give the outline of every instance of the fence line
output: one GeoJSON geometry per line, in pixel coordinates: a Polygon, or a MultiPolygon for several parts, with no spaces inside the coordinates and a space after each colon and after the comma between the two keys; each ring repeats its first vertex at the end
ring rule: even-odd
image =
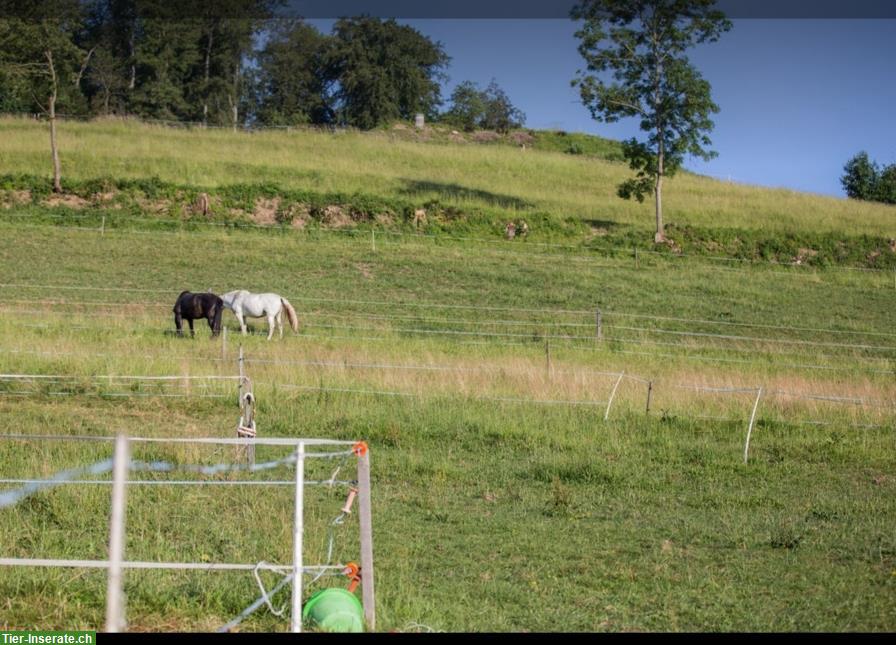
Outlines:
{"type": "MultiPolygon", "coordinates": [[[[261,385],[292,390],[314,392],[327,392],[361,394],[379,396],[393,396],[415,398],[426,398],[422,394],[411,392],[406,392],[382,390],[369,390],[349,388],[339,388],[315,386],[306,386],[291,384],[255,382],[255,385],[261,385]]],[[[527,404],[600,406],[606,405],[607,401],[581,400],[551,400],[505,397],[493,397],[458,393],[464,398],[476,400],[527,404]]]]}
{"type": "MultiPolygon", "coordinates": [[[[638,265],[615,265],[599,264],[599,260],[622,260],[629,256],[628,249],[620,254],[612,254],[585,246],[523,240],[520,244],[513,243],[517,249],[520,245],[567,249],[583,252],[594,251],[601,255],[588,256],[553,253],[522,253],[518,251],[500,249],[496,246],[509,244],[500,238],[478,238],[454,235],[440,235],[412,232],[380,230],[381,235],[417,241],[430,239],[436,242],[469,242],[490,245],[489,251],[505,256],[509,255],[529,259],[561,259],[606,268],[640,270],[638,265]]],[[[790,263],[761,259],[727,258],[689,253],[665,252],[638,248],[637,252],[661,257],[666,260],[695,259],[697,264],[710,270],[744,273],[745,269],[730,268],[714,266],[710,262],[740,262],[742,266],[747,265],[757,267],[767,266],[788,267],[794,271],[766,271],[770,274],[801,278],[818,278],[820,271],[860,271],[883,274],[891,273],[892,269],[869,267],[845,267],[837,265],[818,266],[810,264],[790,263]],[[804,270],[813,270],[810,274],[798,272],[804,270]]],[[[365,231],[354,229],[328,229],[320,228],[297,230],[282,224],[264,225],[241,221],[225,222],[211,222],[197,219],[179,220],[159,218],[123,216],[111,214],[111,221],[129,221],[152,224],[168,224],[177,225],[184,231],[184,226],[198,228],[215,226],[228,229],[261,229],[294,235],[304,235],[307,240],[312,235],[350,235],[366,245],[365,231]]],[[[114,227],[104,229],[104,232],[177,234],[181,231],[127,229],[114,227]]],[[[30,228],[60,228],[96,233],[96,227],[72,227],[41,223],[25,225],[30,228]]],[[[64,219],[61,215],[52,214],[4,213],[5,216],[38,219],[46,217],[64,219]]],[[[78,215],[79,220],[98,216],[78,215]]]]}
{"type": "MultiPolygon", "coordinates": [[[[756,361],[740,359],[676,354],[670,354],[613,349],[612,353],[659,358],[672,358],[704,362],[747,364],[755,365],[756,361]]],[[[851,367],[797,363],[777,363],[771,367],[823,370],[845,372],[861,372],[873,374],[893,374],[893,370],[873,369],[858,365],[851,367]]],[[[158,354],[132,354],[128,356],[156,360],[186,360],[220,362],[230,362],[219,357],[212,357],[158,354]]],[[[85,352],[46,351],[11,348],[2,351],[12,354],[18,353],[22,354],[46,356],[85,356],[85,352]]],[[[297,334],[300,337],[334,339],[338,338],[356,340],[386,340],[386,337],[369,337],[297,334]]],[[[246,362],[265,364],[302,364],[301,361],[254,359],[246,359],[246,362]]],[[[558,370],[557,373],[574,373],[616,374],[582,367],[580,370],[558,370]]],[[[447,365],[431,364],[423,367],[435,370],[472,369],[477,368],[458,368],[447,365]]],[[[90,352],[90,357],[104,357],[121,358],[117,354],[90,352]]],[[[630,341],[622,339],[612,339],[616,342],[639,344],[650,344],[647,342],[630,341]]],[[[721,349],[715,351],[741,352],[746,350],[728,349],[721,349]]],[[[841,358],[833,355],[815,354],[819,357],[841,358]]],[[[494,365],[494,370],[507,370],[510,368],[494,365]]],[[[500,345],[521,346],[522,343],[508,343],[500,345]]],[[[679,343],[667,345],[681,346],[679,343]]],[[[591,348],[577,348],[577,350],[591,348]]]]}
{"type": "MultiPolygon", "coordinates": [[[[740,353],[749,352],[767,353],[774,351],[776,355],[804,356],[804,354],[782,354],[776,350],[738,348],[728,345],[704,345],[696,346],[678,342],[664,342],[638,338],[605,336],[598,341],[592,336],[565,334],[490,332],[392,327],[386,328],[352,325],[342,325],[315,323],[305,323],[305,328],[334,329],[345,329],[399,333],[416,333],[433,336],[474,336],[494,338],[506,338],[529,339],[525,341],[510,342],[490,341],[488,345],[518,346],[524,342],[539,342],[546,339],[675,347],[693,350],[715,351],[740,353]]],[[[716,334],[657,329],[645,329],[646,333],[665,333],[675,335],[712,338],[737,342],[752,340],[754,344],[777,343],[826,347],[838,347],[855,350],[891,350],[896,351],[896,347],[873,346],[839,343],[828,343],[813,341],[801,341],[797,339],[780,339],[761,337],[734,337],[716,334]]],[[[342,336],[331,334],[320,335],[316,334],[296,333],[297,337],[333,338],[379,340],[388,340],[387,336],[342,336]]],[[[3,322],[21,327],[47,329],[61,327],[42,323],[26,323],[8,320],[3,322]]],[[[96,327],[77,325],[65,325],[64,330],[95,331],[96,327]]],[[[843,359],[845,354],[812,353],[816,358],[843,359]]],[[[267,336],[267,331],[255,331],[249,335],[267,336]]],[[[595,351],[594,347],[578,346],[585,351],[595,351]]],[[[888,360],[888,357],[862,357],[877,360],[888,360]]],[[[606,326],[611,329],[620,327],[606,326]]],[[[891,372],[886,370],[881,373],[891,372]]]]}
{"type": "MultiPolygon", "coordinates": [[[[714,325],[772,329],[788,331],[800,331],[820,333],[896,337],[896,333],[888,332],[853,330],[842,330],[825,328],[778,325],[675,317],[602,310],[602,317],[620,317],[714,325]]],[[[445,322],[545,326],[594,327],[594,323],[580,323],[556,321],[535,321],[527,320],[443,318],[439,319],[425,319],[418,316],[404,316],[359,312],[371,318],[419,320],[429,322],[445,322]]],[[[54,299],[6,299],[3,303],[61,305],[65,306],[150,307],[170,309],[170,303],[153,302],[127,303],[100,301],[69,301],[54,299]]],[[[348,316],[354,314],[341,314],[317,311],[305,311],[303,316],[348,316]]],[[[583,311],[573,312],[584,315],[593,315],[593,311],[583,311]]],[[[542,311],[549,313],[554,313],[547,309],[542,311]]],[[[288,298],[297,299],[294,295],[288,298]]]]}
{"type": "MultiPolygon", "coordinates": [[[[531,308],[409,301],[364,300],[305,296],[296,294],[290,295],[283,296],[296,301],[380,306],[392,308],[399,307],[485,311],[501,311],[525,313],[536,313],[550,316],[569,315],[594,316],[594,309],[570,309],[543,307],[539,308],[531,308]]],[[[757,322],[716,321],[704,319],[664,316],[612,310],[600,310],[603,316],[612,316],[703,324],[763,328],[787,331],[801,331],[838,334],[873,335],[896,337],[896,333],[887,332],[775,325],[757,322]]],[[[97,291],[102,292],[146,293],[160,293],[171,294],[179,289],[151,289],[131,287],[94,287],[75,285],[57,285],[6,283],[0,283],[0,288],[97,291]]],[[[105,303],[101,301],[70,303],[64,303],[57,300],[37,300],[15,300],[19,303],[44,302],[51,304],[105,305],[114,306],[171,306],[166,303],[105,303]]]]}
{"type": "MultiPolygon", "coordinates": [[[[671,358],[703,362],[747,364],[755,364],[756,361],[717,357],[682,354],[665,354],[653,352],[639,352],[614,348],[607,349],[606,343],[617,343],[641,346],[661,346],[691,350],[741,354],[746,353],[767,355],[774,350],[737,348],[730,346],[708,345],[696,346],[678,342],[665,342],[623,337],[604,337],[597,346],[580,344],[575,346],[576,352],[607,352],[632,355],[671,358]]],[[[873,374],[893,374],[893,369],[875,369],[856,365],[851,367],[802,363],[777,363],[774,367],[852,372],[861,372],[873,374]]],[[[459,341],[459,344],[511,347],[521,347],[530,345],[546,337],[522,334],[515,337],[528,340],[480,342],[476,341],[459,341]]],[[[383,342],[391,339],[385,336],[373,336],[296,333],[297,338],[316,338],[329,340],[378,341],[383,342]]],[[[841,360],[850,356],[843,354],[812,353],[814,358],[841,360]]],[[[186,359],[194,357],[142,354],[144,358],[156,358],[170,360],[186,359]]],[[[42,355],[79,355],[74,353],[58,352],[40,352],[24,350],[14,350],[23,353],[32,353],[42,355]]],[[[17,326],[32,328],[51,329],[51,325],[22,323],[15,322],[17,326]]],[[[66,325],[65,330],[91,331],[96,328],[74,325],[66,325]]],[[[863,361],[888,361],[886,357],[862,356],[863,361]]],[[[774,356],[786,356],[801,357],[803,353],[791,354],[774,351],[774,356]]],[[[196,360],[222,361],[221,358],[195,357],[196,360]]],[[[266,336],[267,332],[259,331],[251,335],[266,336]]],[[[571,338],[554,335],[550,337],[562,340],[571,338]]],[[[358,329],[377,330],[369,327],[352,327],[358,329]]],[[[96,356],[113,356],[108,354],[97,353],[96,356]]],[[[431,334],[436,334],[438,330],[428,330],[431,334]]],[[[581,337],[591,341],[593,337],[581,337]]]]}

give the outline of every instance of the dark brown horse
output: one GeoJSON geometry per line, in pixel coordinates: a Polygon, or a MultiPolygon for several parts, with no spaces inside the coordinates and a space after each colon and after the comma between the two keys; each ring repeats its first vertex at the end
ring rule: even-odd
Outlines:
{"type": "Polygon", "coordinates": [[[213,338],[220,333],[224,306],[222,299],[213,293],[192,293],[184,290],[179,296],[173,309],[178,336],[183,336],[182,322],[185,318],[190,326],[191,337],[194,336],[193,320],[203,318],[207,319],[213,338]]]}

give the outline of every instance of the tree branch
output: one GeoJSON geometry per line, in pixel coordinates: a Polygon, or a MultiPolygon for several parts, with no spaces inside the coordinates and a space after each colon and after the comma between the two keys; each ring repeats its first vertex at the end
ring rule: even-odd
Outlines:
{"type": "Polygon", "coordinates": [[[604,98],[605,102],[624,107],[628,108],[642,115],[643,116],[647,116],[647,114],[643,109],[636,105],[623,101],[608,98],[604,98]]]}
{"type": "Polygon", "coordinates": [[[90,58],[96,49],[96,45],[90,49],[85,58],[80,70],[75,79],[73,79],[73,84],[78,85],[89,63],[90,58]]]}

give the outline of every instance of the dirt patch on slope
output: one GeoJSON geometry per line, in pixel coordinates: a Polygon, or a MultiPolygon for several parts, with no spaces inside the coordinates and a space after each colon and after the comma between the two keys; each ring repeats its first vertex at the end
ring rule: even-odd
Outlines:
{"type": "Polygon", "coordinates": [[[43,201],[43,205],[54,207],[62,206],[70,208],[79,209],[83,208],[89,204],[89,201],[76,195],[68,194],[62,194],[60,195],[53,195],[43,201]]]}
{"type": "Polygon", "coordinates": [[[254,222],[261,225],[274,225],[277,221],[277,213],[279,209],[281,201],[279,197],[269,198],[262,198],[260,197],[256,199],[254,208],[251,217],[254,222]]]}

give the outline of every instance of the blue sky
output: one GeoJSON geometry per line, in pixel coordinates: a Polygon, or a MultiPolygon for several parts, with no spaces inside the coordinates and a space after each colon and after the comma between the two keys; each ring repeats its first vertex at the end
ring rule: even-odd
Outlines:
{"type": "MultiPolygon", "coordinates": [[[[735,19],[733,28],[720,41],[693,49],[691,59],[712,86],[714,100],[720,107],[711,136],[718,157],[710,162],[691,160],[685,165],[693,171],[746,183],[843,196],[839,180],[845,161],[862,149],[882,165],[896,162],[896,20],[809,19],[735,19]]],[[[484,87],[493,77],[527,116],[527,127],[585,132],[618,139],[641,135],[633,119],[609,125],[593,121],[569,82],[584,64],[576,49],[575,24],[567,19],[421,19],[400,21],[441,42],[452,59],[447,73],[450,78],[443,93],[447,99],[456,83],[470,79],[484,87]]],[[[333,20],[308,20],[328,34],[333,20]]]]}

